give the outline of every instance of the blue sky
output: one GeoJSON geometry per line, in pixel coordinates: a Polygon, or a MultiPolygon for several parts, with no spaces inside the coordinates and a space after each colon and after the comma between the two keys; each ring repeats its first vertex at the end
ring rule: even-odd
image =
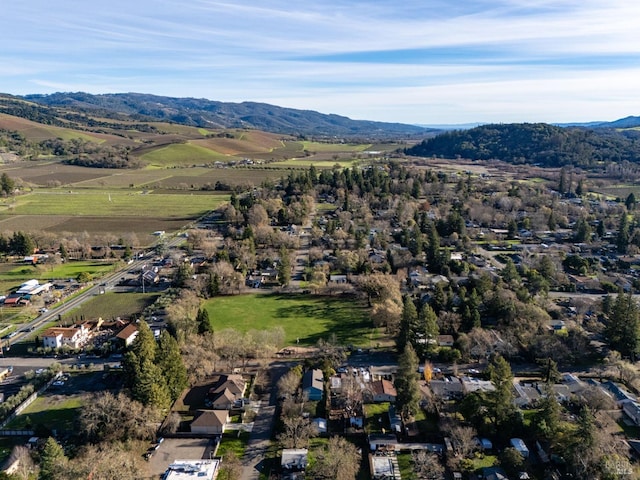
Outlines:
{"type": "Polygon", "coordinates": [[[254,101],[344,115],[352,118],[420,124],[539,121],[554,122],[612,120],[629,115],[640,115],[640,27],[640,3],[635,0],[419,0],[320,1],[246,0],[239,2],[204,0],[8,0],[2,7],[0,23],[0,92],[17,94],[81,91],[93,93],[138,92],[180,97],[199,97],[223,101],[254,101]]]}

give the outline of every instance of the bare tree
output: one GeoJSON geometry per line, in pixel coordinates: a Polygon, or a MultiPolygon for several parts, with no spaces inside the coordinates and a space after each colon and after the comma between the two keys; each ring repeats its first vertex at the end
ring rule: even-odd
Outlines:
{"type": "Polygon", "coordinates": [[[361,456],[355,445],[351,443],[343,437],[332,437],[325,448],[321,452],[316,455],[316,461],[312,468],[307,471],[308,478],[315,480],[355,480],[360,467],[361,456]]]}
{"type": "Polygon", "coordinates": [[[314,423],[310,422],[309,418],[304,418],[298,415],[299,416],[285,416],[282,418],[283,424],[283,431],[278,437],[284,448],[301,448],[308,445],[309,438],[313,437],[317,435],[317,430],[314,423]]]}
{"type": "Polygon", "coordinates": [[[429,480],[439,480],[444,478],[445,467],[441,464],[437,454],[422,450],[417,451],[414,451],[413,456],[414,470],[420,479],[429,480]]]}

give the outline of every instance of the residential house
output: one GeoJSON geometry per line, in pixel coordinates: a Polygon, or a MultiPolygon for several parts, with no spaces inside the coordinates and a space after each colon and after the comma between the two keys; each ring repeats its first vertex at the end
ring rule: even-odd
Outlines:
{"type": "Polygon", "coordinates": [[[437,339],[438,346],[443,347],[453,347],[454,345],[454,339],[452,335],[439,335],[438,334],[437,339]]]}
{"type": "Polygon", "coordinates": [[[303,387],[302,390],[306,398],[311,401],[319,401],[323,399],[324,385],[323,372],[319,369],[312,369],[305,372],[302,382],[303,387]]]}
{"type": "Polygon", "coordinates": [[[229,375],[221,375],[216,385],[209,390],[209,393],[213,395],[217,395],[227,390],[234,397],[234,401],[243,398],[246,388],[246,383],[242,375],[236,374],[231,374],[229,375]]]}
{"type": "Polygon", "coordinates": [[[226,410],[199,410],[196,415],[190,426],[191,433],[210,435],[218,435],[223,433],[225,429],[225,424],[229,422],[229,412],[226,410]]]}
{"type": "Polygon", "coordinates": [[[383,402],[389,402],[394,403],[396,399],[397,395],[396,389],[391,381],[383,379],[371,382],[370,387],[371,393],[371,397],[372,401],[376,403],[383,402]]]}
{"type": "Polygon", "coordinates": [[[122,347],[128,347],[134,341],[138,334],[138,329],[135,324],[131,323],[122,328],[119,333],[115,336],[117,344],[122,347]]]}
{"type": "Polygon", "coordinates": [[[235,397],[231,391],[227,387],[223,391],[218,393],[211,403],[211,408],[218,410],[230,410],[233,406],[235,401],[235,397]]]}
{"type": "Polygon", "coordinates": [[[46,348],[59,348],[66,346],[73,348],[80,348],[88,339],[89,334],[88,330],[83,324],[78,327],[53,327],[46,330],[42,336],[43,346],[46,348]]]}
{"type": "Polygon", "coordinates": [[[622,408],[625,413],[632,420],[636,426],[640,426],[640,403],[632,401],[629,401],[624,403],[622,408]]]}

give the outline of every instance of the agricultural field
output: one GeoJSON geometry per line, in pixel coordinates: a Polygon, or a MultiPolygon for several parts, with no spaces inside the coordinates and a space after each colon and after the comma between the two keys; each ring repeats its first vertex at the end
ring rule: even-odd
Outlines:
{"type": "Polygon", "coordinates": [[[19,265],[7,263],[0,265],[0,292],[5,292],[12,288],[16,287],[27,280],[36,279],[44,282],[59,279],[75,278],[79,273],[84,272],[90,273],[93,277],[99,277],[106,273],[113,271],[116,265],[115,263],[109,261],[105,262],[93,261],[74,261],[59,265],[49,264],[42,264],[38,265],[24,264],[19,265]]]}
{"type": "Polygon", "coordinates": [[[215,330],[233,328],[240,331],[259,330],[281,327],[285,330],[287,344],[297,344],[305,346],[315,345],[319,339],[327,339],[334,334],[342,345],[350,345],[368,346],[381,340],[379,331],[373,328],[369,316],[369,310],[364,302],[356,301],[352,298],[336,297],[322,297],[306,295],[256,294],[238,295],[239,296],[217,297],[209,300],[204,304],[215,330]]]}
{"type": "Polygon", "coordinates": [[[165,168],[188,165],[206,164],[218,161],[229,161],[230,157],[224,154],[202,146],[191,143],[184,143],[180,144],[172,144],[156,149],[144,154],[139,158],[147,165],[146,168],[165,168]]]}

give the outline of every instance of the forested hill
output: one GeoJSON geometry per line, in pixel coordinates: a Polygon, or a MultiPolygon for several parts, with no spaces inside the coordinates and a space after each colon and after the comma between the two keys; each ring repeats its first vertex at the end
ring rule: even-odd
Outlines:
{"type": "Polygon", "coordinates": [[[512,163],[529,163],[552,167],[566,165],[580,166],[586,168],[595,166],[601,162],[640,162],[640,132],[631,130],[621,132],[607,129],[563,128],[541,123],[535,124],[496,124],[480,126],[472,129],[447,132],[426,140],[406,150],[406,154],[416,156],[441,156],[447,158],[466,158],[476,160],[496,159],[512,163]]]}
{"type": "Polygon", "coordinates": [[[159,121],[206,128],[248,128],[283,134],[316,136],[367,137],[394,137],[429,133],[430,129],[413,125],[357,120],[333,114],[324,114],[314,111],[285,108],[262,103],[251,102],[233,103],[213,101],[205,99],[164,97],[147,94],[133,93],[91,95],[87,93],[56,93],[48,95],[28,95],[23,98],[32,102],[53,107],[68,109],[90,115],[99,115],[106,118],[116,118],[121,120],[123,115],[140,122],[159,121]]]}

